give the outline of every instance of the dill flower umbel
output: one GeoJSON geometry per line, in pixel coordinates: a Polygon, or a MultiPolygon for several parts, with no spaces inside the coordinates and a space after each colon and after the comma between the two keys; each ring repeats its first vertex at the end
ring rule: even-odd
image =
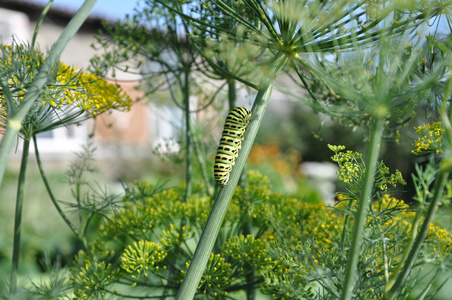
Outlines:
{"type": "MultiPolygon", "coordinates": [[[[121,257],[121,265],[124,270],[131,275],[134,280],[138,280],[142,276],[146,277],[148,276],[147,272],[159,270],[160,266],[158,264],[164,259],[167,254],[160,245],[149,241],[141,240],[137,242],[133,242],[133,245],[129,245],[124,251],[121,257]]],[[[134,282],[131,286],[135,286],[138,282],[134,282]]]]}
{"type": "MultiPolygon", "coordinates": [[[[345,146],[339,145],[338,146],[332,145],[327,145],[335,154],[331,157],[332,161],[337,162],[339,167],[338,178],[341,181],[355,187],[360,185],[366,167],[362,159],[363,155],[357,152],[349,150],[346,150],[345,146]]],[[[397,170],[391,175],[389,168],[382,162],[377,163],[377,171],[376,178],[373,185],[383,191],[388,191],[388,184],[394,188],[397,184],[407,185],[400,171],[397,170]]]]}
{"type": "Polygon", "coordinates": [[[74,295],[79,299],[84,299],[103,298],[108,293],[112,293],[112,291],[107,291],[107,287],[112,284],[113,280],[117,275],[119,271],[118,269],[114,269],[112,265],[103,261],[90,260],[86,258],[86,254],[81,250],[76,257],[76,261],[79,266],[79,269],[74,269],[70,278],[74,288],[74,295]]]}
{"type": "Polygon", "coordinates": [[[436,122],[431,124],[425,124],[416,128],[416,132],[420,137],[416,140],[414,142],[415,149],[411,151],[414,154],[437,153],[441,152],[444,129],[441,126],[441,122],[436,122]]]}
{"type": "MultiPolygon", "coordinates": [[[[38,133],[52,130],[58,127],[76,124],[105,112],[110,109],[130,110],[132,99],[118,86],[107,82],[98,76],[80,71],[73,67],[60,62],[52,71],[45,87],[22,123],[20,134],[26,139],[38,133]]],[[[20,106],[24,97],[45,60],[45,56],[40,52],[30,48],[29,46],[15,44],[11,46],[2,46],[0,50],[0,75],[5,79],[9,91],[0,90],[0,131],[5,130],[9,114],[14,113],[20,106]]]]}

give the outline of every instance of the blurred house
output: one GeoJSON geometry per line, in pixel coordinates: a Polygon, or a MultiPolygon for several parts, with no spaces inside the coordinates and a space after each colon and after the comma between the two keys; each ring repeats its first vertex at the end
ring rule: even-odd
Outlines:
{"type": "MultiPolygon", "coordinates": [[[[170,109],[163,111],[142,101],[134,104],[131,112],[121,112],[115,111],[99,116],[95,122],[91,120],[79,126],[70,126],[66,128],[61,128],[38,136],[39,147],[43,158],[67,159],[69,155],[80,150],[86,143],[90,134],[94,132],[94,140],[100,151],[107,149],[113,145],[131,145],[133,149],[157,144],[165,139],[174,136],[173,128],[166,119],[173,118],[172,114],[178,114],[170,109]],[[156,115],[170,114],[169,118],[157,118],[156,115]]],[[[30,41],[37,21],[41,15],[44,5],[28,1],[16,1],[0,0],[0,43],[5,44],[11,44],[14,40],[18,42],[25,42],[30,41]]],[[[60,60],[68,65],[72,65],[85,69],[89,66],[89,61],[97,52],[91,46],[95,41],[94,36],[98,34],[104,19],[94,16],[90,16],[69,43],[61,55],[60,60]]],[[[43,52],[50,48],[60,35],[65,27],[71,19],[75,12],[52,6],[45,18],[39,30],[37,38],[37,45],[43,52]]],[[[126,92],[134,99],[143,97],[143,93],[135,89],[138,77],[133,77],[129,74],[121,74],[119,83],[126,92]]],[[[108,21],[113,23],[113,19],[108,21]]]]}
{"type": "MultiPolygon", "coordinates": [[[[150,154],[155,146],[162,145],[158,150],[169,151],[178,150],[178,144],[170,141],[178,139],[178,130],[184,126],[184,117],[181,109],[174,105],[158,106],[142,101],[134,104],[131,112],[122,112],[114,111],[104,114],[97,118],[95,122],[91,120],[79,126],[70,126],[66,128],[61,128],[38,136],[39,148],[43,157],[62,159],[67,159],[69,155],[79,151],[86,143],[90,134],[94,133],[95,145],[102,154],[98,156],[109,158],[123,156],[131,157],[150,154]]],[[[30,40],[37,21],[41,15],[44,5],[33,2],[20,0],[16,1],[0,0],[0,42],[7,44],[12,43],[12,36],[18,42],[26,42],[30,40]]],[[[99,34],[102,23],[105,19],[94,15],[89,17],[64,50],[60,58],[64,63],[86,69],[89,65],[89,61],[94,55],[99,54],[91,45],[96,42],[94,36],[99,34]]],[[[52,6],[45,18],[38,33],[37,44],[42,51],[49,49],[59,36],[72,17],[75,12],[52,6]]],[[[268,110],[271,115],[286,115],[290,112],[294,102],[286,93],[274,89],[268,110]]],[[[133,99],[144,98],[142,92],[135,89],[140,78],[127,73],[122,73],[115,77],[123,80],[118,82],[122,87],[133,99]]],[[[203,111],[197,115],[209,125],[208,131],[214,132],[214,136],[221,136],[221,128],[216,128],[218,118],[217,114],[210,111],[203,111]]],[[[240,104],[250,107],[253,102],[254,95],[245,89],[240,89],[238,97],[240,104]]],[[[285,76],[280,80],[287,89],[293,92],[300,90],[285,76]]],[[[195,97],[191,98],[192,107],[195,107],[199,100],[195,97]]],[[[205,90],[209,90],[209,83],[205,83],[205,90]]],[[[18,152],[16,157],[20,157],[18,152]]]]}

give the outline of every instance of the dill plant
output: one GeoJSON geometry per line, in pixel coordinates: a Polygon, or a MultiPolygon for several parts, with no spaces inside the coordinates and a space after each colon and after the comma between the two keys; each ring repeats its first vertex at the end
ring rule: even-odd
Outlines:
{"type": "Polygon", "coordinates": [[[354,57],[345,56],[326,61],[319,59],[312,71],[332,92],[325,102],[314,103],[316,108],[358,126],[367,126],[369,130],[366,160],[362,154],[347,150],[342,146],[330,146],[335,154],[332,159],[340,164],[339,179],[346,183],[347,190],[339,198],[340,202],[333,210],[340,215],[339,229],[329,232],[331,237],[324,241],[324,247],[316,246],[316,237],[304,234],[294,242],[290,238],[300,235],[281,219],[275,221],[281,232],[289,228],[282,237],[285,241],[276,248],[276,253],[286,265],[289,273],[298,274],[306,264],[312,268],[302,280],[296,280],[285,289],[277,282],[274,293],[280,299],[317,298],[330,299],[355,297],[359,299],[405,299],[411,297],[422,297],[433,298],[450,276],[450,233],[432,223],[434,213],[444,196],[449,167],[448,144],[442,142],[442,136],[449,131],[439,123],[428,124],[415,130],[421,136],[415,143],[415,153],[445,153],[436,159],[431,159],[427,168],[418,166],[415,178],[416,200],[419,204],[416,210],[390,195],[393,191],[388,189],[388,185],[404,184],[400,171],[390,174],[383,162],[378,162],[378,153],[385,134],[389,137],[411,118],[414,108],[428,100],[433,100],[434,105],[441,101],[436,113],[449,125],[449,109],[444,103],[450,98],[450,79],[446,76],[450,59],[448,50],[442,52],[435,64],[426,67],[419,40],[411,40],[412,44],[406,43],[409,38],[405,34],[405,38],[388,39],[381,41],[374,50],[354,51],[354,57]],[[428,264],[436,265],[433,276],[421,285],[418,280],[424,276],[421,270],[428,264]],[[445,77],[447,82],[440,93],[438,87],[445,77]],[[311,286],[310,295],[301,287],[311,286]],[[330,72],[323,72],[328,64],[330,72]]]}
{"type": "MultiPolygon", "coordinates": [[[[38,166],[43,180],[52,201],[57,210],[64,220],[82,242],[85,238],[82,233],[78,231],[63,211],[53,195],[43,169],[39,154],[36,135],[60,127],[76,124],[99,115],[111,109],[120,109],[129,110],[132,101],[119,87],[91,74],[79,71],[60,62],[52,63],[61,50],[68,38],[74,34],[76,29],[94,3],[90,1],[86,1],[79,14],[74,17],[73,25],[67,27],[60,41],[47,57],[39,51],[34,49],[33,43],[29,45],[15,44],[1,47],[0,63],[2,79],[2,89],[0,95],[0,125],[1,131],[4,135],[0,148],[2,153],[7,150],[11,134],[17,134],[23,141],[22,157],[17,190],[11,275],[9,291],[13,297],[17,291],[17,272],[20,254],[20,240],[25,177],[28,160],[30,143],[33,139],[38,166]]],[[[6,167],[6,161],[2,161],[1,166],[6,167]]]]}
{"type": "Polygon", "coordinates": [[[409,101],[411,96],[425,90],[444,73],[438,69],[421,77],[416,88],[412,88],[414,82],[412,74],[417,62],[416,50],[407,54],[404,47],[408,31],[420,25],[431,16],[447,11],[446,6],[432,4],[412,7],[393,1],[380,5],[374,2],[332,1],[328,2],[272,1],[242,1],[238,3],[227,1],[216,1],[202,4],[196,15],[190,15],[190,5],[183,10],[167,2],[161,4],[178,12],[202,31],[215,33],[217,29],[224,33],[214,37],[218,40],[238,41],[238,37],[262,48],[260,76],[254,79],[258,91],[252,110],[253,114],[241,152],[231,173],[229,185],[221,189],[194,257],[194,261],[179,292],[177,299],[192,299],[194,293],[225,213],[266,108],[274,79],[284,70],[291,70],[297,74],[296,79],[311,97],[309,104],[319,111],[335,116],[364,121],[370,128],[366,165],[366,174],[362,182],[361,199],[357,212],[355,230],[346,270],[345,284],[340,294],[341,299],[351,299],[356,275],[365,219],[370,202],[376,165],[385,126],[390,119],[401,125],[406,113],[416,105],[416,101],[409,101]],[[341,97],[340,101],[329,102],[320,100],[312,90],[306,73],[310,73],[341,97]],[[210,16],[219,11],[232,23],[242,24],[225,29],[210,16]],[[372,67],[372,60],[365,55],[367,46],[375,46],[376,65],[372,67]],[[341,61],[347,51],[352,52],[356,63],[341,61]],[[339,58],[331,61],[330,56],[339,58]]]}
{"type": "MultiPolygon", "coordinates": [[[[349,190],[339,195],[339,204],[334,207],[272,192],[267,178],[254,171],[247,173],[247,186],[236,190],[217,241],[211,253],[197,289],[196,298],[207,299],[236,299],[244,296],[248,290],[256,290],[272,299],[334,299],[340,296],[349,246],[352,238],[354,219],[358,204],[356,195],[360,189],[358,182],[362,179],[364,164],[361,154],[346,150],[341,146],[330,146],[335,153],[332,159],[340,163],[342,180],[348,182],[349,190]],[[242,233],[247,219],[251,224],[252,232],[246,236],[242,233]],[[247,280],[250,273],[254,274],[254,282],[247,280]],[[353,169],[361,169],[356,175],[353,169]]],[[[102,221],[98,229],[96,238],[90,242],[89,252],[84,250],[79,252],[71,270],[71,282],[76,296],[80,299],[114,299],[152,297],[174,297],[186,273],[198,241],[212,205],[212,199],[205,196],[200,182],[194,185],[194,195],[185,201],[185,186],[167,189],[142,182],[136,182],[125,187],[125,196],[117,203],[118,209],[110,211],[102,221]],[[177,270],[175,277],[169,276],[171,270],[177,270]],[[182,218],[186,222],[181,226],[182,218]]],[[[385,165],[381,162],[374,187],[377,192],[366,217],[366,235],[361,249],[355,294],[358,299],[381,299],[385,292],[385,284],[392,275],[396,274],[412,233],[413,223],[416,219],[414,211],[405,203],[389,194],[395,185],[405,183],[398,172],[388,173],[385,165]]],[[[406,288],[401,297],[414,296],[413,287],[422,287],[417,281],[425,275],[420,272],[426,265],[434,266],[439,274],[450,269],[452,234],[438,226],[431,224],[424,248],[406,288]]],[[[426,295],[435,295],[433,290],[426,295]]]]}
{"type": "MultiPolygon", "coordinates": [[[[420,39],[411,34],[432,18],[442,14],[449,18],[449,3],[438,2],[374,1],[248,1],[202,1],[194,3],[175,1],[146,1],[151,8],[157,5],[164,10],[181,16],[184,21],[184,27],[207,64],[224,79],[234,79],[258,91],[251,111],[253,115],[239,156],[231,173],[229,184],[219,191],[184,280],[176,299],[192,299],[202,278],[204,269],[212,259],[212,250],[215,245],[241,173],[267,106],[275,78],[283,71],[291,72],[297,84],[305,89],[310,98],[303,95],[297,97],[318,111],[339,118],[356,126],[365,126],[369,131],[366,152],[354,173],[354,179],[347,182],[354,184],[354,199],[350,203],[344,234],[352,232],[341,244],[348,253],[341,266],[345,274],[336,285],[323,284],[322,292],[335,298],[350,299],[357,293],[361,296],[373,295],[368,289],[354,288],[358,274],[362,274],[361,256],[367,237],[363,234],[367,231],[369,211],[375,210],[373,200],[380,201],[383,193],[376,191],[386,189],[387,185],[401,180],[399,173],[389,177],[387,168],[377,162],[383,138],[388,134],[393,134],[413,116],[413,112],[423,98],[438,99],[430,92],[447,73],[448,60],[447,53],[433,64],[426,64],[420,52],[420,39]],[[255,55],[242,55],[246,49],[256,49],[255,55]],[[242,74],[241,63],[251,68],[242,74]],[[318,93],[317,88],[328,93],[318,93]],[[375,179],[381,180],[375,187],[375,179]]],[[[314,291],[298,287],[276,297],[295,297],[298,288],[308,298],[314,291]]],[[[278,282],[290,282],[298,276],[288,276],[286,271],[290,269],[282,264],[278,272],[286,278],[278,278],[278,282]]],[[[440,195],[449,171],[445,165],[439,185],[434,189],[440,195]]],[[[418,250],[414,250],[404,269],[405,274],[409,273],[418,250]]],[[[390,293],[394,298],[404,283],[403,275],[390,293]]],[[[384,277],[387,282],[392,282],[395,276],[388,273],[384,277]]],[[[419,238],[416,249],[422,244],[424,237],[419,238]]],[[[377,295],[385,285],[379,283],[377,295]]],[[[426,220],[424,228],[428,228],[430,220],[426,220]]],[[[444,104],[443,116],[448,114],[444,104]]],[[[152,54],[155,49],[151,47],[147,50],[152,54]]],[[[288,264],[293,259],[287,255],[288,264]]],[[[435,207],[434,201],[429,207],[435,207]]]]}
{"type": "MultiPolygon", "coordinates": [[[[125,195],[117,204],[120,208],[109,212],[99,226],[96,238],[89,243],[91,251],[81,250],[71,269],[71,280],[75,295],[80,299],[106,298],[117,299],[127,298],[136,299],[143,297],[174,297],[189,267],[195,249],[212,206],[212,199],[204,194],[202,184],[196,183],[193,187],[193,195],[184,201],[185,189],[183,185],[168,190],[142,182],[136,182],[125,187],[125,195]],[[174,269],[176,276],[170,276],[174,269]]],[[[267,178],[251,170],[247,175],[247,186],[236,190],[217,243],[209,256],[205,271],[197,288],[197,297],[204,299],[234,299],[246,295],[249,290],[259,290],[263,293],[270,294],[275,282],[269,279],[287,273],[285,266],[271,255],[272,251],[271,245],[277,244],[280,240],[279,233],[272,225],[279,216],[288,222],[313,218],[313,225],[323,218],[325,205],[308,203],[300,199],[272,192],[267,178]],[[251,224],[252,231],[247,235],[243,234],[247,219],[251,224]],[[253,281],[249,281],[249,274],[253,274],[253,281]]],[[[296,227],[298,223],[293,223],[292,228],[296,227]]]]}
{"type": "MultiPolygon", "coordinates": [[[[300,215],[294,218],[281,217],[277,214],[272,215],[273,222],[280,239],[271,244],[271,257],[280,263],[280,272],[267,274],[265,288],[277,299],[337,299],[341,294],[345,280],[345,267],[353,238],[356,214],[358,207],[366,167],[362,154],[348,150],[343,146],[328,145],[334,153],[331,159],[339,164],[339,179],[346,184],[346,190],[338,195],[338,202],[334,207],[322,208],[316,218],[303,219],[300,215]]],[[[427,207],[432,204],[426,199],[431,197],[428,187],[435,178],[426,179],[427,172],[434,171],[435,167],[426,172],[419,170],[418,179],[415,184],[417,200],[421,205],[417,210],[391,195],[397,186],[407,184],[398,170],[391,174],[383,162],[379,162],[375,170],[372,192],[372,201],[366,214],[364,239],[360,249],[356,281],[353,294],[357,299],[379,299],[388,297],[388,283],[399,276],[416,237],[420,234],[419,227],[427,207]]],[[[451,274],[451,261],[452,234],[435,224],[427,223],[427,232],[415,264],[396,299],[404,299],[420,296],[433,299],[440,288],[445,285],[451,274]],[[422,281],[430,265],[434,274],[426,282],[422,281]]],[[[418,148],[419,141],[425,140],[440,131],[436,122],[432,125],[427,124],[417,129],[418,133],[424,132],[414,145],[418,148]]],[[[433,153],[437,151],[435,146],[439,141],[435,139],[436,143],[429,150],[433,153]]],[[[448,203],[447,193],[441,198],[448,203]]]]}
{"type": "MultiPolygon", "coordinates": [[[[271,258],[281,264],[279,273],[271,273],[267,275],[265,288],[273,295],[274,299],[335,299],[339,297],[344,283],[345,268],[354,225],[353,216],[357,209],[357,199],[350,182],[356,180],[349,176],[348,183],[349,191],[339,195],[339,203],[335,207],[319,208],[317,215],[307,217],[297,216],[291,221],[274,214],[272,218],[280,238],[272,244],[271,258]]],[[[412,224],[416,217],[413,209],[401,200],[390,195],[386,189],[379,190],[383,193],[371,203],[366,220],[366,234],[360,253],[358,265],[358,274],[353,296],[359,299],[381,299],[385,294],[385,286],[390,277],[398,274],[399,266],[409,241],[413,228],[412,224]]],[[[427,288],[425,295],[432,298],[437,290],[428,291],[430,281],[422,285],[418,282],[425,274],[421,272],[428,265],[432,265],[439,273],[446,274],[443,280],[447,280],[447,274],[450,270],[449,260],[452,234],[433,224],[429,228],[429,235],[419,260],[404,290],[399,299],[416,296],[417,289],[427,288]]],[[[376,177],[389,179],[390,175],[376,177]]]]}
{"type": "MultiPolygon", "coordinates": [[[[449,18],[450,3],[441,2],[369,1],[209,1],[193,2],[167,1],[147,1],[152,8],[157,3],[162,10],[182,16],[186,30],[207,63],[226,79],[234,79],[257,91],[252,111],[253,115],[239,156],[231,173],[229,184],[219,190],[209,215],[203,210],[202,218],[191,216],[191,200],[203,206],[195,191],[186,204],[180,203],[181,191],[167,191],[162,201],[159,194],[150,193],[150,207],[157,207],[158,212],[143,206],[136,194],[128,212],[122,212],[112,220],[113,228],[106,223],[105,239],[98,242],[102,251],[96,256],[80,252],[81,261],[89,261],[83,270],[96,267],[100,258],[105,273],[115,274],[116,281],[105,280],[102,286],[97,286],[88,271],[78,274],[75,267],[73,278],[77,296],[86,297],[113,294],[125,296],[114,286],[126,284],[135,285],[137,293],[151,294],[159,288],[164,288],[163,296],[169,296],[168,290],[175,291],[184,277],[176,299],[193,299],[198,289],[212,297],[227,297],[224,285],[234,286],[231,263],[214,249],[226,239],[223,232],[244,232],[240,226],[226,226],[231,218],[240,223],[247,218],[254,225],[253,232],[267,241],[272,254],[257,276],[264,284],[262,291],[278,299],[317,298],[333,299],[407,297],[412,278],[410,274],[418,257],[432,258],[422,247],[431,237],[439,239],[436,249],[448,250],[448,235],[428,236],[432,219],[449,173],[448,151],[445,152],[426,213],[413,216],[404,202],[387,195],[388,185],[404,182],[398,173],[390,174],[384,164],[377,162],[384,137],[397,132],[413,115],[414,109],[425,99],[442,101],[439,113],[446,122],[449,118],[448,102],[450,95],[450,82],[445,89],[438,83],[446,76],[450,62],[447,44],[440,58],[428,65],[421,54],[421,40],[412,33],[432,18],[442,14],[449,18]],[[238,211],[247,213],[246,217],[235,213],[236,186],[268,104],[275,78],[283,71],[292,72],[292,77],[309,94],[297,97],[318,111],[368,129],[367,149],[362,158],[355,152],[349,153],[352,161],[339,155],[344,162],[342,175],[349,186],[346,196],[336,210],[327,210],[324,206],[308,207],[288,197],[267,194],[265,185],[252,187],[252,194],[259,195],[260,205],[242,205],[238,211]],[[159,227],[169,237],[159,241],[164,245],[175,245],[161,262],[157,257],[159,269],[142,267],[139,275],[133,266],[139,259],[130,256],[141,252],[143,257],[153,256],[154,247],[149,244],[127,254],[123,261],[130,262],[131,267],[123,266],[126,275],[110,272],[107,266],[118,265],[119,258],[111,248],[120,253],[134,242],[149,241],[154,243],[161,237],[159,227]],[[257,68],[250,73],[229,67],[240,66],[226,53],[241,54],[240,50],[256,48],[256,56],[236,55],[245,64],[256,63],[257,68]],[[188,264],[188,270],[178,277],[169,276],[167,270],[183,270],[188,264]],[[207,224],[194,232],[187,226],[192,224],[207,224]],[[434,87],[445,91],[439,99],[432,91],[434,87]],[[168,261],[165,268],[165,259],[170,257],[182,259],[168,261]],[[79,281],[89,283],[84,288],[79,281]],[[154,218],[167,217],[156,222],[154,218]]],[[[129,55],[106,56],[113,59],[128,59],[129,55]]],[[[443,125],[451,138],[450,121],[443,125]]],[[[159,49],[147,47],[151,56],[159,49]]],[[[250,192],[236,188],[238,192],[246,195],[250,192]]],[[[249,242],[244,238],[240,249],[249,242]]]]}
{"type": "MultiPolygon", "coordinates": [[[[21,123],[31,108],[38,97],[40,92],[47,80],[51,71],[58,63],[58,59],[61,53],[69,41],[81,26],[96,2],[95,0],[86,0],[69,23],[50,51],[45,63],[41,66],[40,70],[36,76],[24,98],[17,111],[13,111],[13,100],[6,81],[7,76],[3,76],[0,82],[9,112],[8,126],[0,145],[0,182],[2,181],[11,148],[13,147],[14,139],[21,127],[21,123]]],[[[40,18],[34,31],[34,37],[32,45],[33,46],[41,22],[53,1],[49,1],[40,18]]]]}
{"type": "MultiPolygon", "coordinates": [[[[42,89],[49,78],[51,71],[58,63],[58,59],[61,53],[71,38],[75,34],[89,14],[96,1],[94,0],[86,0],[66,27],[61,35],[50,51],[48,57],[39,70],[34,79],[30,84],[28,92],[19,96],[23,96],[23,100],[16,108],[14,97],[7,81],[8,77],[4,74],[2,68],[0,83],[2,90],[3,101],[2,105],[3,117],[5,117],[5,105],[7,116],[6,128],[0,146],[0,184],[2,183],[10,153],[15,139],[22,126],[22,122],[25,118],[39,96],[42,89]]],[[[14,297],[17,291],[17,272],[20,250],[20,230],[23,201],[23,185],[19,185],[17,194],[14,237],[14,245],[11,274],[9,288],[9,294],[14,297]]],[[[34,35],[32,42],[33,47],[40,24],[53,1],[49,1],[35,28],[34,35]]],[[[27,154],[24,154],[22,160],[21,171],[23,171],[19,178],[19,183],[24,181],[25,171],[25,167],[27,163],[27,154]]],[[[26,142],[24,145],[24,153],[28,153],[28,147],[26,142]]]]}

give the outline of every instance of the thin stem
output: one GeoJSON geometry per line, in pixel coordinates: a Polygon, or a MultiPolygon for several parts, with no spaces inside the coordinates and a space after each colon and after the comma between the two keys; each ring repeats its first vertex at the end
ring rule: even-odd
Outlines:
{"type": "Polygon", "coordinates": [[[192,164],[191,160],[193,149],[191,134],[190,113],[190,96],[189,75],[189,71],[184,72],[183,91],[182,89],[184,100],[184,104],[186,124],[185,129],[186,133],[186,147],[187,151],[186,156],[186,185],[185,202],[191,194],[191,188],[192,164]]]}
{"type": "Polygon", "coordinates": [[[380,221],[380,219],[376,217],[376,214],[371,204],[369,208],[370,212],[371,210],[372,217],[372,221],[377,228],[378,230],[378,234],[380,237],[382,245],[382,256],[384,267],[384,277],[387,282],[389,278],[389,265],[387,251],[387,241],[384,230],[382,228],[380,221]]]}
{"type": "Polygon", "coordinates": [[[37,22],[34,30],[31,45],[32,50],[35,46],[37,35],[40,27],[46,15],[50,8],[53,3],[54,0],[49,0],[45,7],[44,8],[37,22]]]}
{"type": "Polygon", "coordinates": [[[88,16],[92,8],[97,0],[86,0],[66,27],[61,35],[50,51],[48,57],[38,73],[15,114],[8,116],[7,126],[4,135],[0,144],[0,185],[1,185],[13,145],[17,135],[21,128],[24,119],[40,94],[42,89],[50,75],[51,71],[57,64],[61,53],[69,41],[75,34],[88,16]]]}
{"type": "MultiPolygon", "coordinates": [[[[184,108],[186,123],[185,129],[187,154],[186,161],[186,179],[185,202],[191,194],[191,188],[192,164],[191,159],[194,145],[193,144],[192,134],[192,130],[190,122],[190,91],[189,80],[190,72],[185,70],[182,86],[182,91],[184,103],[184,108]]],[[[173,263],[171,267],[168,281],[171,282],[175,276],[176,268],[172,267],[175,266],[179,255],[180,250],[180,244],[176,244],[174,252],[173,263]]],[[[186,219],[182,218],[180,226],[180,232],[182,232],[186,224],[186,219]]],[[[165,299],[169,291],[169,287],[166,287],[163,292],[161,298],[165,299]]]]}
{"type": "Polygon", "coordinates": [[[425,210],[423,209],[424,205],[418,209],[418,210],[414,219],[413,218],[409,239],[405,247],[404,253],[401,260],[394,271],[391,273],[394,275],[390,277],[386,285],[385,290],[386,293],[389,293],[390,290],[394,285],[397,279],[401,273],[402,268],[404,267],[407,260],[414,244],[415,243],[422,214],[420,212],[425,210]]]}
{"type": "MultiPolygon", "coordinates": [[[[437,179],[434,186],[434,193],[433,198],[430,204],[423,223],[415,242],[401,271],[398,275],[396,280],[393,285],[390,289],[385,295],[385,299],[395,299],[398,293],[403,287],[407,278],[408,277],[413,266],[427,234],[431,223],[433,220],[439,202],[440,202],[449,174],[449,168],[441,168],[437,179]]],[[[450,166],[450,161],[448,163],[450,166]]]]}
{"type": "Polygon", "coordinates": [[[24,194],[25,177],[28,160],[30,140],[28,139],[24,139],[22,153],[21,163],[17,189],[16,204],[15,214],[14,231],[13,251],[12,256],[12,262],[10,282],[10,294],[14,297],[16,293],[17,289],[17,275],[19,263],[20,253],[21,251],[20,246],[22,219],[23,202],[24,194]]]}
{"type": "Polygon", "coordinates": [[[204,190],[207,195],[212,196],[213,192],[212,189],[213,189],[209,181],[209,176],[207,172],[207,170],[205,158],[206,157],[204,149],[202,149],[203,146],[201,141],[197,138],[196,134],[192,129],[191,134],[192,140],[194,153],[199,164],[201,171],[201,175],[204,187],[204,190]]]}
{"type": "Polygon", "coordinates": [[[230,77],[244,84],[249,87],[257,90],[258,89],[257,85],[238,76],[226,68],[222,66],[216,62],[210,57],[206,55],[205,54],[203,50],[195,42],[193,45],[202,56],[205,61],[218,73],[223,77],[225,76],[230,77]]]}
{"type": "MultiPolygon", "coordinates": [[[[433,191],[433,196],[428,208],[423,224],[409,253],[403,265],[403,269],[397,274],[397,278],[389,282],[386,289],[385,299],[394,299],[403,287],[410,273],[427,234],[444,191],[445,186],[449,176],[452,164],[451,149],[445,149],[445,153],[440,165],[438,176],[434,184],[433,191]]],[[[440,112],[441,119],[446,133],[446,139],[450,142],[452,139],[452,127],[450,119],[452,114],[452,109],[448,108],[447,104],[451,94],[452,94],[452,75],[448,79],[440,112]]],[[[416,216],[416,219],[420,219],[420,211],[416,216]]],[[[412,231],[417,230],[414,227],[412,231]]]]}
{"type": "MultiPolygon", "coordinates": [[[[309,94],[316,103],[320,102],[319,101],[314,93],[310,87],[308,83],[305,78],[306,76],[300,68],[294,61],[292,64],[292,66],[296,72],[299,78],[302,82],[305,88],[308,92],[309,94]]],[[[301,61],[301,57],[298,55],[296,55],[296,59],[301,61]]]]}
{"type": "Polygon", "coordinates": [[[80,232],[68,218],[58,203],[53,193],[44,171],[38,148],[36,135],[33,135],[33,140],[36,160],[40,174],[46,188],[48,194],[53,204],[57,210],[60,215],[75,235],[80,239],[80,232]]]}
{"type": "Polygon", "coordinates": [[[239,155],[236,160],[235,165],[230,174],[229,183],[225,186],[220,188],[199,241],[192,260],[186,275],[176,297],[177,300],[191,300],[194,296],[210,256],[231,200],[248,156],[265,112],[272,89],[272,85],[276,76],[287,63],[287,58],[281,54],[275,57],[272,66],[273,73],[269,76],[265,78],[261,84],[252,109],[253,114],[250,123],[247,128],[246,137],[242,145],[239,155]]]}
{"type": "MultiPolygon", "coordinates": [[[[256,273],[252,266],[250,265],[249,264],[250,271],[246,276],[246,282],[249,286],[250,287],[246,289],[246,299],[249,300],[255,300],[256,298],[256,285],[252,283],[256,282],[256,273]]],[[[244,236],[246,236],[252,234],[252,228],[250,220],[247,213],[244,222],[243,229],[242,231],[244,236]]]]}
{"type": "Polygon", "coordinates": [[[352,298],[353,294],[354,285],[356,281],[357,267],[363,236],[365,223],[371,198],[375,175],[378,157],[380,149],[384,125],[384,118],[377,118],[373,123],[371,128],[370,139],[368,147],[368,156],[366,162],[366,168],[362,191],[359,201],[359,206],[355,216],[355,222],[352,241],[348,256],[344,286],[342,291],[341,300],[349,300],[352,298]]]}
{"type": "Polygon", "coordinates": [[[7,110],[7,114],[10,115],[15,113],[15,111],[14,100],[7,82],[6,79],[6,77],[2,75],[0,79],[0,87],[1,85],[3,95],[6,101],[7,110]]]}

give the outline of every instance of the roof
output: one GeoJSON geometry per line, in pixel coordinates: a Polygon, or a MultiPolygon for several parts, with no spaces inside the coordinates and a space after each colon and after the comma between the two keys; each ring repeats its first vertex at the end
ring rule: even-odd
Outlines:
{"type": "MultiPolygon", "coordinates": [[[[37,21],[41,14],[45,5],[40,3],[30,1],[22,0],[0,0],[0,8],[23,12],[29,17],[31,21],[37,21]]],[[[53,23],[60,26],[65,27],[74,15],[76,11],[72,10],[68,10],[61,7],[52,6],[46,16],[44,21],[53,23]]],[[[110,23],[110,25],[114,25],[114,22],[111,20],[96,16],[89,16],[84,23],[80,29],[80,31],[98,33],[98,31],[102,26],[102,22],[106,21],[110,23]]]]}

